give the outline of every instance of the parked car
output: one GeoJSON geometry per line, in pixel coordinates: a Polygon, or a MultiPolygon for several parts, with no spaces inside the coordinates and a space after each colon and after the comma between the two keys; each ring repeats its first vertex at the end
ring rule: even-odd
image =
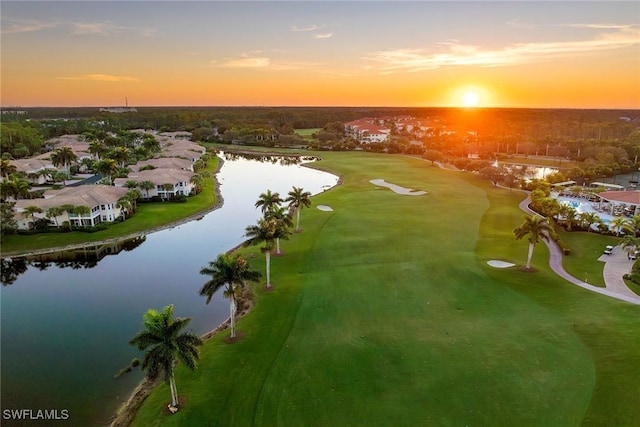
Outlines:
{"type": "Polygon", "coordinates": [[[604,254],[610,255],[611,254],[612,254],[614,246],[608,245],[605,247],[604,254]]]}
{"type": "Polygon", "coordinates": [[[637,251],[631,251],[629,254],[629,259],[632,260],[636,260],[638,258],[639,252],[639,251],[635,250],[637,251]]]}

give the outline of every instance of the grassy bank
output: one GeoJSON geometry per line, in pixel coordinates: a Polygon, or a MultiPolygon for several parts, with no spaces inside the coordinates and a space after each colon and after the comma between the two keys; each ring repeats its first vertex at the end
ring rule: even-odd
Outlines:
{"type": "MultiPolygon", "coordinates": [[[[164,227],[198,214],[203,213],[213,208],[217,204],[216,183],[214,178],[204,180],[200,194],[188,198],[186,203],[155,202],[147,203],[138,203],[138,208],[135,214],[127,220],[113,225],[107,229],[93,233],[88,233],[76,231],[65,233],[46,233],[31,235],[12,235],[4,236],[2,242],[2,255],[14,255],[31,251],[107,240],[164,227]]],[[[208,163],[206,171],[213,175],[219,166],[220,158],[214,157],[208,163]]]]}
{"type": "MultiPolygon", "coordinates": [[[[514,240],[511,230],[522,220],[517,205],[522,195],[495,188],[473,176],[438,169],[418,159],[360,153],[325,153],[317,166],[344,176],[343,185],[314,197],[312,202],[333,207],[332,213],[312,208],[303,211],[301,232],[282,245],[286,255],[272,259],[273,293],[256,284],[256,308],[238,323],[245,337],[234,345],[224,344],[225,333],[204,344],[199,368],[193,372],[178,368],[177,386],[186,403],[177,415],[166,414],[169,392],[167,386],[160,386],[147,400],[136,418],[135,426],[164,425],[246,426],[251,425],[541,425],[601,425],[610,418],[614,425],[640,425],[636,409],[640,368],[636,362],[640,349],[637,322],[640,308],[573,287],[548,270],[546,247],[538,245],[534,259],[535,273],[523,273],[516,269],[493,269],[485,261],[497,259],[523,264],[528,243],[514,240]],[[429,192],[421,197],[402,196],[367,182],[378,177],[395,184],[429,192]]],[[[257,248],[241,249],[256,268],[264,268],[264,258],[257,248]]]]}

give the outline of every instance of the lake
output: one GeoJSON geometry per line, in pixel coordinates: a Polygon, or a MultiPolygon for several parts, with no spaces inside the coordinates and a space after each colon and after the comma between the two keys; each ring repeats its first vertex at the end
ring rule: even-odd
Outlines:
{"type": "MultiPolygon", "coordinates": [[[[217,256],[242,242],[246,226],[255,224],[261,213],[254,205],[260,194],[269,190],[279,193],[284,198],[294,185],[315,195],[337,184],[338,177],[275,157],[257,160],[222,154],[224,164],[217,176],[224,203],[221,208],[207,214],[202,218],[119,245],[112,245],[76,252],[76,261],[63,261],[60,253],[36,260],[12,259],[18,271],[1,290],[1,314],[2,410],[32,409],[68,411],[69,419],[58,424],[82,426],[105,425],[143,376],[138,369],[117,379],[113,376],[135,357],[142,358],[142,353],[127,343],[142,327],[142,315],[149,308],[159,309],[174,303],[176,316],[192,317],[191,327],[198,335],[212,330],[228,317],[228,303],[218,293],[207,306],[198,292],[207,279],[198,272],[217,256]]],[[[2,426],[30,424],[9,421],[3,418],[2,426]]],[[[56,422],[33,421],[31,425],[56,425],[56,422]]],[[[3,280],[10,276],[3,270],[3,280]]]]}

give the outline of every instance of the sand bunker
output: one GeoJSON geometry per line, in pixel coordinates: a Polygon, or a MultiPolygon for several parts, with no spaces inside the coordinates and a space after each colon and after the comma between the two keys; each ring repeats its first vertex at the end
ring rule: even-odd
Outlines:
{"type": "Polygon", "coordinates": [[[404,195],[417,196],[427,194],[427,191],[415,191],[412,189],[405,188],[397,185],[388,183],[383,179],[375,179],[368,182],[378,186],[386,187],[398,194],[404,195]]]}
{"type": "Polygon", "coordinates": [[[489,260],[491,261],[487,261],[487,264],[493,267],[500,268],[507,268],[515,266],[515,264],[507,262],[496,260],[489,260]]]}
{"type": "Polygon", "coordinates": [[[329,212],[334,210],[329,206],[323,205],[317,205],[317,209],[322,210],[320,211],[325,211],[329,212]]]}

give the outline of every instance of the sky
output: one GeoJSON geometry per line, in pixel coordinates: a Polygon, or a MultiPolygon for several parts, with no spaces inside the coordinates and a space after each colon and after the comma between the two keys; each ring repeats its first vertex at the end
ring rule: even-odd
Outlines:
{"type": "Polygon", "coordinates": [[[576,108],[640,109],[640,4],[636,1],[534,1],[410,1],[107,1],[0,1],[1,25],[0,103],[3,107],[62,106],[221,106],[358,106],[576,108]]]}

